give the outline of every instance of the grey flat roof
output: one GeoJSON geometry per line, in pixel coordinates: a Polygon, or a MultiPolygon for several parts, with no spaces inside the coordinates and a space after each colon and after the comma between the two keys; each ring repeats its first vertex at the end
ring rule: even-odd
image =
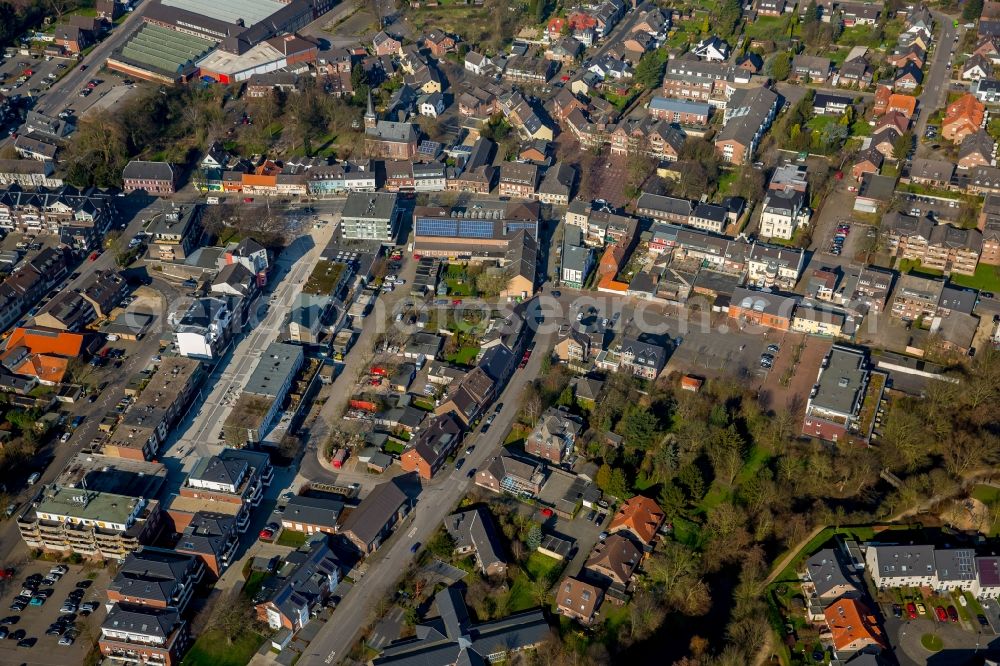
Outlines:
{"type": "Polygon", "coordinates": [[[816,394],[811,400],[813,405],[822,409],[844,414],[851,414],[856,403],[858,393],[864,388],[867,372],[864,368],[864,353],[837,346],[834,346],[830,351],[828,363],[820,375],[816,394]]]}
{"type": "Polygon", "coordinates": [[[359,218],[366,219],[387,220],[391,218],[396,208],[397,202],[397,194],[384,192],[353,192],[348,195],[341,218],[359,218]]]}
{"type": "Polygon", "coordinates": [[[304,356],[302,348],[295,345],[283,343],[272,343],[265,351],[250,378],[243,392],[248,393],[277,397],[288,379],[297,369],[301,364],[304,356]]]}

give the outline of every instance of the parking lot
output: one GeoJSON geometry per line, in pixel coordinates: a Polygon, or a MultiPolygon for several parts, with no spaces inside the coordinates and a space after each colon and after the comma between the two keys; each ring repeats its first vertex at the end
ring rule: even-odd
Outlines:
{"type": "Polygon", "coordinates": [[[8,664],[21,663],[62,665],[83,663],[106,613],[103,603],[109,579],[108,573],[102,569],[86,569],[77,565],[63,565],[68,571],[61,579],[50,585],[42,583],[37,586],[35,594],[50,594],[41,606],[28,605],[21,611],[12,610],[11,606],[20,593],[27,578],[32,575],[45,577],[56,564],[52,562],[31,561],[17,570],[11,579],[3,581],[0,614],[0,620],[8,634],[0,643],[0,663],[8,664]],[[74,590],[80,597],[79,604],[96,602],[96,608],[90,615],[81,610],[71,613],[60,612],[64,603],[74,590]],[[77,636],[71,646],[59,644],[61,635],[45,635],[47,631],[59,619],[77,636]],[[17,638],[35,639],[32,647],[19,647],[17,638]],[[78,584],[87,586],[78,589],[78,584]]]}
{"type": "Polygon", "coordinates": [[[816,381],[820,364],[832,345],[830,340],[801,334],[789,333],[784,336],[772,367],[768,372],[761,387],[761,402],[771,409],[781,409],[786,408],[794,411],[805,406],[796,402],[807,396],[816,381]]]}
{"type": "Polygon", "coordinates": [[[962,595],[957,591],[942,595],[935,595],[926,590],[903,589],[884,592],[879,606],[885,621],[886,634],[901,664],[907,666],[927,663],[928,650],[920,643],[928,636],[933,636],[940,640],[943,647],[942,655],[947,654],[953,655],[953,660],[939,663],[968,663],[973,652],[983,650],[994,653],[1000,645],[997,629],[1000,619],[995,605],[985,605],[981,608],[971,595],[966,595],[966,605],[961,605],[962,595]],[[938,618],[938,607],[945,616],[944,621],[938,618]],[[911,610],[916,614],[916,618],[911,617],[911,610]],[[894,603],[899,605],[894,611],[894,603]]]}

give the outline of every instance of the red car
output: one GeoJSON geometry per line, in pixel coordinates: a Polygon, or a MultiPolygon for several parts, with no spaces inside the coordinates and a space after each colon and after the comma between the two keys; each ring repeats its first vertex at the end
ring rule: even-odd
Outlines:
{"type": "Polygon", "coordinates": [[[913,602],[909,602],[906,606],[907,613],[910,619],[915,619],[918,617],[916,607],[913,602]]]}
{"type": "Polygon", "coordinates": [[[250,197],[247,197],[243,199],[244,204],[245,203],[253,203],[254,199],[255,198],[250,197]]]}
{"type": "Polygon", "coordinates": [[[15,573],[15,568],[7,568],[0,571],[0,580],[4,580],[9,579],[13,577],[15,573]]]}
{"type": "Polygon", "coordinates": [[[959,621],[957,610],[953,605],[949,605],[947,609],[948,616],[951,621],[955,623],[959,621]]]}
{"type": "Polygon", "coordinates": [[[456,299],[452,300],[452,306],[457,306],[462,304],[462,299],[456,299]]]}
{"type": "Polygon", "coordinates": [[[98,251],[94,251],[88,257],[89,261],[97,261],[95,260],[99,257],[99,253],[98,251]]]}
{"type": "Polygon", "coordinates": [[[940,605],[935,608],[935,612],[937,617],[939,621],[943,622],[947,622],[947,615],[945,609],[940,605]]]}

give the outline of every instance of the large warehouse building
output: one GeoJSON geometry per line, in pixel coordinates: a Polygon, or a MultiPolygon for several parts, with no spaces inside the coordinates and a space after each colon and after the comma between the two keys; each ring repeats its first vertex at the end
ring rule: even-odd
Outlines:
{"type": "Polygon", "coordinates": [[[143,23],[108,60],[108,67],[136,77],[162,82],[184,82],[199,77],[229,83],[248,79],[252,74],[273,71],[316,59],[317,45],[293,34],[329,10],[335,0],[220,0],[207,4],[200,0],[151,0],[152,4],[144,12],[143,23]]]}

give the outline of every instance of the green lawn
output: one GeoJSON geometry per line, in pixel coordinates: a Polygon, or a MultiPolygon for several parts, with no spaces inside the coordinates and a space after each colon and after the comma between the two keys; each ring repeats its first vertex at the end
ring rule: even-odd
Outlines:
{"type": "Polygon", "coordinates": [[[472,366],[479,351],[479,346],[468,345],[461,348],[455,353],[450,355],[446,355],[446,360],[457,365],[472,366]]]}
{"type": "Polygon", "coordinates": [[[400,455],[405,451],[405,447],[402,443],[390,440],[385,444],[383,448],[386,454],[395,454],[400,455]]]}
{"type": "Polygon", "coordinates": [[[788,34],[789,22],[791,15],[784,16],[760,16],[754,22],[746,25],[745,36],[755,39],[779,41],[783,38],[788,39],[788,34]]]}
{"type": "Polygon", "coordinates": [[[266,637],[249,630],[245,631],[230,645],[226,636],[220,630],[208,630],[200,635],[182,661],[180,666],[244,666],[251,660],[266,637]]]}
{"type": "Polygon", "coordinates": [[[940,271],[922,267],[920,260],[902,259],[900,260],[899,269],[900,273],[910,273],[938,277],[944,274],[940,271]]]}
{"type": "Polygon", "coordinates": [[[412,405],[417,408],[428,412],[434,410],[434,405],[432,401],[423,399],[413,399],[412,405]]]}
{"type": "Polygon", "coordinates": [[[555,583],[565,563],[534,551],[529,556],[524,569],[515,576],[510,592],[510,609],[512,613],[534,608],[539,605],[538,600],[533,591],[533,581],[545,580],[550,586],[555,583]]]}
{"type": "Polygon", "coordinates": [[[977,268],[974,276],[969,276],[956,274],[952,274],[951,279],[952,282],[961,286],[985,291],[1000,292],[1000,271],[998,271],[998,267],[987,264],[979,264],[977,268]]]}
{"type": "Polygon", "coordinates": [[[260,589],[268,575],[268,573],[263,571],[252,571],[244,584],[242,591],[245,596],[252,600],[260,589]]]}
{"type": "Polygon", "coordinates": [[[287,546],[295,548],[302,546],[306,542],[308,535],[303,532],[292,531],[285,529],[280,534],[276,541],[277,545],[287,546]]]}
{"type": "Polygon", "coordinates": [[[828,125],[836,124],[841,119],[837,116],[829,115],[817,115],[807,121],[806,125],[811,131],[820,132],[828,125]]]}
{"type": "Polygon", "coordinates": [[[928,634],[930,633],[921,635],[921,645],[930,652],[937,652],[943,650],[943,642],[941,638],[935,634],[928,634]]]}

